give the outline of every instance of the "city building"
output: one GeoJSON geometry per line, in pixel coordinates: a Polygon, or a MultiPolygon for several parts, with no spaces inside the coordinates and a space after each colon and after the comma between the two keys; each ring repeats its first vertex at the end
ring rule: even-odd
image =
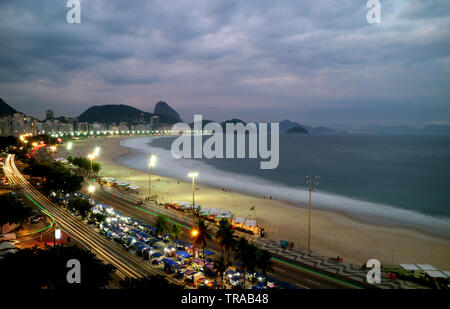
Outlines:
{"type": "Polygon", "coordinates": [[[54,118],[54,111],[52,110],[48,110],[47,109],[46,114],[45,120],[50,120],[54,118]]]}
{"type": "Polygon", "coordinates": [[[159,127],[159,116],[155,115],[153,115],[150,120],[150,126],[152,130],[157,130],[159,127]]]}

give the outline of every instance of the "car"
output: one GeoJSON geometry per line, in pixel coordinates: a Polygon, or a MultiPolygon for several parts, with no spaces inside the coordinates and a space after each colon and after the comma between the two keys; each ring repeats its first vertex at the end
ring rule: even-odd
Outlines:
{"type": "Polygon", "coordinates": [[[20,241],[18,240],[13,239],[15,240],[9,240],[9,244],[10,243],[16,246],[20,244],[20,241]]]}
{"type": "Polygon", "coordinates": [[[33,223],[37,223],[42,220],[44,219],[43,215],[37,214],[38,215],[34,215],[30,217],[31,222],[33,223]]]}

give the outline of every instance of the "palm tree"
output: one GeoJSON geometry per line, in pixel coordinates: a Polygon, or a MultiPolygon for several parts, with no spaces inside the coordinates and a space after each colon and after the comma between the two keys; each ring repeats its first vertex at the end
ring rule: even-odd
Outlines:
{"type": "Polygon", "coordinates": [[[263,274],[265,279],[264,280],[266,287],[267,285],[267,273],[269,272],[273,272],[273,266],[274,264],[272,260],[272,256],[271,253],[266,250],[262,249],[257,250],[256,259],[256,267],[261,270],[262,274],[263,274]]]}
{"type": "Polygon", "coordinates": [[[229,224],[227,219],[223,218],[222,218],[219,223],[219,227],[215,234],[215,236],[217,240],[218,245],[220,248],[221,249],[222,257],[223,259],[225,247],[224,240],[229,224]]]}
{"type": "Polygon", "coordinates": [[[230,265],[230,251],[234,246],[236,242],[236,237],[234,234],[234,230],[228,220],[224,218],[222,218],[219,223],[219,230],[217,231],[215,237],[216,235],[217,242],[222,251],[222,256],[224,255],[224,251],[226,250],[228,256],[227,261],[230,265]]]}
{"type": "Polygon", "coordinates": [[[173,242],[174,246],[177,240],[181,238],[182,232],[181,228],[178,225],[174,224],[173,224],[171,228],[171,235],[173,242]]]}
{"type": "Polygon", "coordinates": [[[257,262],[256,264],[257,258],[257,253],[258,249],[254,244],[250,243],[249,243],[247,247],[246,254],[243,263],[244,264],[246,269],[247,269],[247,273],[254,275],[256,268],[257,262]]]}
{"type": "Polygon", "coordinates": [[[244,273],[244,283],[243,287],[245,290],[246,276],[246,272],[254,273],[256,266],[256,254],[258,250],[255,245],[249,243],[247,239],[241,237],[236,244],[234,249],[235,253],[235,257],[242,265],[244,273]]]}
{"type": "Polygon", "coordinates": [[[157,236],[162,235],[168,230],[168,220],[167,216],[163,215],[158,215],[157,220],[155,224],[156,230],[156,234],[157,236]]]}
{"type": "Polygon", "coordinates": [[[242,237],[241,237],[236,243],[234,247],[235,255],[235,259],[241,262],[243,268],[244,274],[244,289],[245,287],[245,280],[246,280],[245,276],[246,270],[244,262],[245,259],[247,254],[248,240],[242,237]]]}
{"type": "Polygon", "coordinates": [[[204,270],[206,269],[206,265],[205,248],[207,244],[208,243],[206,242],[211,240],[211,233],[208,228],[206,224],[204,219],[199,219],[197,228],[198,232],[197,236],[194,239],[194,245],[197,246],[201,244],[202,246],[203,256],[204,266],[204,270]]]}
{"type": "Polygon", "coordinates": [[[92,169],[92,170],[95,175],[99,173],[101,169],[101,167],[100,163],[96,163],[98,162],[94,163],[93,162],[92,169]]]}
{"type": "Polygon", "coordinates": [[[223,276],[226,271],[230,265],[230,264],[224,261],[224,257],[222,255],[218,260],[214,260],[214,266],[215,268],[218,272],[221,279],[221,286],[223,290],[224,288],[224,283],[223,276]]]}

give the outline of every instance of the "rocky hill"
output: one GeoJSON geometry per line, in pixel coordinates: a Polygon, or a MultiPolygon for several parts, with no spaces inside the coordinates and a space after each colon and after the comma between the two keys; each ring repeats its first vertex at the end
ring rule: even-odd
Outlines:
{"type": "Polygon", "coordinates": [[[181,121],[177,112],[170,107],[167,103],[161,101],[156,104],[154,113],[145,112],[132,106],[124,105],[109,105],[93,106],[87,109],[87,110],[77,117],[79,121],[93,123],[93,122],[106,123],[114,123],[118,124],[121,122],[126,122],[130,124],[149,122],[151,117],[155,115],[159,116],[159,124],[173,124],[181,121]]]}
{"type": "Polygon", "coordinates": [[[16,113],[17,113],[17,111],[9,105],[1,98],[0,99],[0,117],[3,116],[12,115],[16,113]]]}

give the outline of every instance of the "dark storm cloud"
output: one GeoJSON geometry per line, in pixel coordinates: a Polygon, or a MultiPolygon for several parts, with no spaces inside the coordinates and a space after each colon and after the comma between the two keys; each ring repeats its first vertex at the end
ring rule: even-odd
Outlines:
{"type": "Polygon", "coordinates": [[[39,116],[44,108],[52,107],[61,113],[79,115],[88,105],[119,103],[130,104],[151,111],[155,101],[165,99],[182,113],[183,118],[190,119],[193,112],[204,112],[206,118],[219,119],[230,116],[245,117],[249,120],[296,117],[292,120],[313,121],[319,124],[333,123],[398,122],[422,124],[428,121],[445,121],[450,119],[449,89],[450,45],[448,38],[450,23],[449,1],[381,1],[382,24],[367,24],[366,0],[315,1],[269,0],[236,1],[230,0],[162,1],[140,1],[108,0],[82,1],[82,23],[78,25],[66,24],[66,1],[3,0],[0,5],[0,95],[17,108],[39,116]]]}

